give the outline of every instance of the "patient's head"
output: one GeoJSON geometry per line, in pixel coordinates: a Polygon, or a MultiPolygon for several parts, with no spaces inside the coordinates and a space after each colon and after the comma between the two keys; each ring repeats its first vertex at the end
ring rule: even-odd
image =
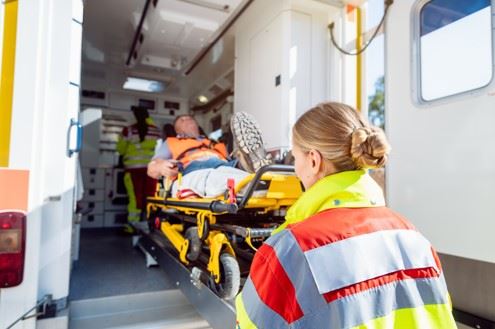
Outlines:
{"type": "Polygon", "coordinates": [[[390,150],[390,146],[383,131],[379,128],[370,125],[356,110],[349,106],[341,103],[328,102],[319,104],[301,116],[293,127],[293,152],[295,159],[296,172],[307,188],[326,175],[343,171],[371,168],[378,168],[385,165],[390,150]]]}
{"type": "Polygon", "coordinates": [[[198,137],[200,134],[198,125],[195,119],[190,115],[181,115],[177,117],[176,118],[174,122],[174,127],[177,134],[178,135],[185,135],[191,137],[198,137]]]}

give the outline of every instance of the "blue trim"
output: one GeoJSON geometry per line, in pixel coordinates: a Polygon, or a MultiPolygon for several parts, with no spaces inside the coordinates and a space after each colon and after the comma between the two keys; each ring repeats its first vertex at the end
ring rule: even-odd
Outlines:
{"type": "Polygon", "coordinates": [[[423,6],[420,13],[420,36],[423,36],[450,24],[465,17],[470,15],[491,5],[491,0],[432,0],[423,6]]]}

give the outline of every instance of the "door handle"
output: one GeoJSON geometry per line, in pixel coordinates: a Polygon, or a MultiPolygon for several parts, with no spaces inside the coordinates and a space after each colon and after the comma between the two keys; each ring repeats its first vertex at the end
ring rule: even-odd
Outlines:
{"type": "Polygon", "coordinates": [[[82,127],[81,123],[77,120],[76,120],[72,118],[71,119],[67,134],[67,155],[70,159],[74,153],[76,153],[80,152],[82,145],[82,127]],[[72,146],[72,130],[76,128],[76,137],[75,146],[72,146]]]}

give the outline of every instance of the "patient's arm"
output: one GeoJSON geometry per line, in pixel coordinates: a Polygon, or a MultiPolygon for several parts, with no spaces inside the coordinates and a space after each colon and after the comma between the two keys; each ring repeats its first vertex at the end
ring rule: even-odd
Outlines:
{"type": "Polygon", "coordinates": [[[158,179],[162,176],[169,177],[173,178],[177,176],[178,172],[178,168],[176,162],[173,160],[166,160],[157,158],[151,161],[148,165],[147,172],[148,176],[153,177],[151,178],[158,179]]]}

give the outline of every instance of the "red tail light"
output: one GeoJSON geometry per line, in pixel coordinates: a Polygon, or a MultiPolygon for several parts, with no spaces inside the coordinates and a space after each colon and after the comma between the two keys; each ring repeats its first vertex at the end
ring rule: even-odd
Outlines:
{"type": "Polygon", "coordinates": [[[4,211],[6,212],[0,212],[0,288],[13,287],[19,285],[23,279],[23,274],[25,254],[26,218],[25,214],[21,212],[4,211]]]}

